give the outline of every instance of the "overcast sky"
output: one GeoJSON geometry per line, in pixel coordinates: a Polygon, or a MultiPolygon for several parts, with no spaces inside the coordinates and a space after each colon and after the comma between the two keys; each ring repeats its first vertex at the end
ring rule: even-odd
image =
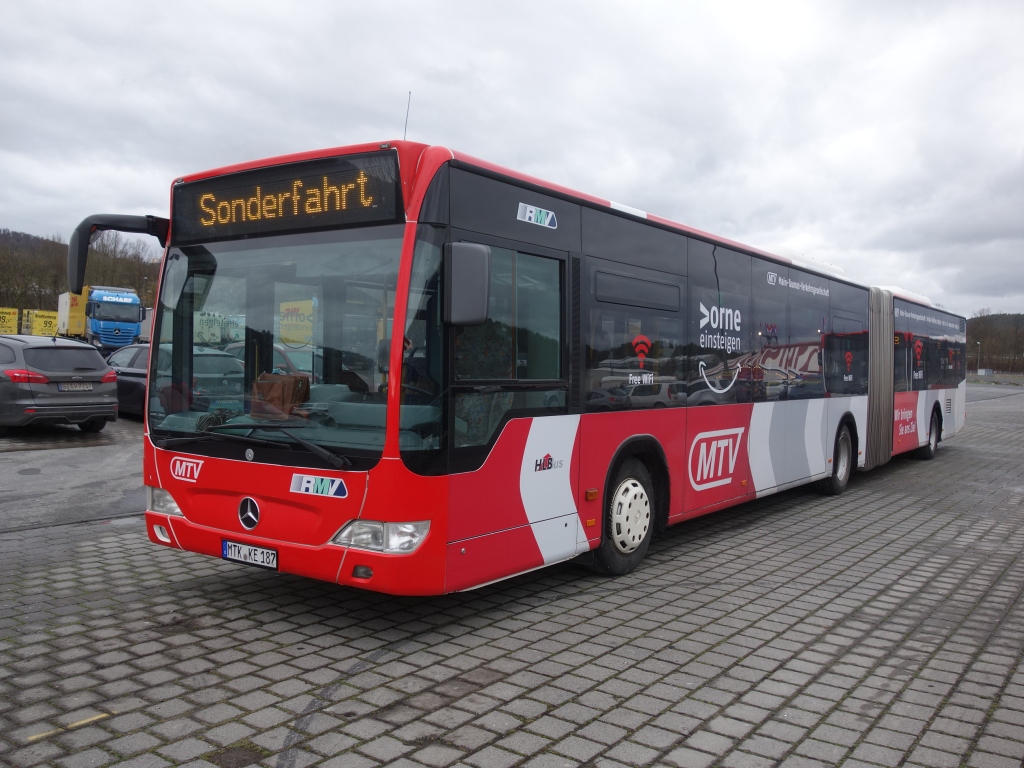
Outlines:
{"type": "Polygon", "coordinates": [[[258,3],[20,2],[0,0],[0,228],[65,237],[89,213],[167,213],[169,184],[182,174],[266,156],[402,136],[408,90],[413,92],[408,139],[444,145],[768,250],[784,249],[833,262],[858,281],[913,288],[951,310],[970,315],[979,308],[1024,313],[1024,2],[902,2],[512,3],[258,3]]]}

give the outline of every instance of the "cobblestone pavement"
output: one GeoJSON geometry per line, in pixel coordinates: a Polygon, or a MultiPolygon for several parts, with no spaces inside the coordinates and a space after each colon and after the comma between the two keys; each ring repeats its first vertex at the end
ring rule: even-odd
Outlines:
{"type": "MultiPolygon", "coordinates": [[[[0,438],[0,534],[36,528],[46,525],[64,525],[127,515],[138,515],[145,507],[146,499],[142,476],[142,420],[136,417],[122,417],[98,434],[88,435],[75,427],[61,426],[15,430],[8,436],[0,438]]],[[[4,573],[4,565],[0,562],[0,573],[4,573]]]]}
{"type": "Polygon", "coordinates": [[[838,500],[795,490],[675,527],[654,544],[644,565],[628,577],[608,581],[568,564],[464,594],[429,600],[389,598],[267,572],[150,545],[137,518],[0,535],[0,761],[15,766],[243,766],[253,762],[282,768],[396,766],[737,766],[1019,766],[1024,756],[1024,528],[1023,394],[972,404],[966,431],[941,447],[934,462],[899,459],[856,480],[838,500]]]}

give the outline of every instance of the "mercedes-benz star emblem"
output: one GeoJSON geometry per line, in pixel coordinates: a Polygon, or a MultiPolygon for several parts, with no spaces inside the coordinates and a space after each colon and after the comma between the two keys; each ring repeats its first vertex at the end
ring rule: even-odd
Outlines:
{"type": "Polygon", "coordinates": [[[238,513],[241,525],[247,530],[252,530],[258,525],[260,512],[258,505],[252,498],[246,497],[240,502],[238,513]]]}
{"type": "Polygon", "coordinates": [[[113,333],[115,334],[113,335],[120,335],[120,328],[115,328],[113,333]]]}

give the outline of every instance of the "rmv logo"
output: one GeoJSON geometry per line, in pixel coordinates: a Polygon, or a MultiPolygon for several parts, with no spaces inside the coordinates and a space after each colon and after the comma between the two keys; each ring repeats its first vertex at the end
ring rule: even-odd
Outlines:
{"type": "Polygon", "coordinates": [[[546,454],[545,456],[535,462],[535,472],[536,472],[560,468],[563,464],[563,460],[554,460],[550,454],[546,454]]]}
{"type": "Polygon", "coordinates": [[[518,208],[517,219],[529,223],[553,229],[557,229],[557,220],[555,212],[522,203],[519,203],[518,208]]]}
{"type": "Polygon", "coordinates": [[[691,445],[688,462],[689,478],[693,489],[700,491],[728,484],[732,481],[732,477],[740,451],[745,427],[699,433],[691,445]]]}
{"type": "Polygon", "coordinates": [[[179,480],[193,483],[197,482],[203,461],[189,458],[177,457],[171,458],[170,468],[172,477],[179,480]]]}
{"type": "Polygon", "coordinates": [[[346,486],[341,478],[334,478],[293,474],[290,487],[290,492],[344,498],[348,496],[346,486]]]}

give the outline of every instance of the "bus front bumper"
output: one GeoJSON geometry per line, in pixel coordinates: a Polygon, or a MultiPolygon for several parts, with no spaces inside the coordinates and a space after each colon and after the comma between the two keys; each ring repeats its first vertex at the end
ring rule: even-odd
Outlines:
{"type": "Polygon", "coordinates": [[[276,571],[364,589],[398,595],[422,596],[444,594],[444,546],[431,546],[430,536],[415,553],[398,555],[349,548],[331,544],[314,546],[264,539],[257,536],[212,528],[193,523],[181,516],[145,511],[147,534],[153,543],[224,559],[225,542],[273,550],[276,554],[276,571]]]}

